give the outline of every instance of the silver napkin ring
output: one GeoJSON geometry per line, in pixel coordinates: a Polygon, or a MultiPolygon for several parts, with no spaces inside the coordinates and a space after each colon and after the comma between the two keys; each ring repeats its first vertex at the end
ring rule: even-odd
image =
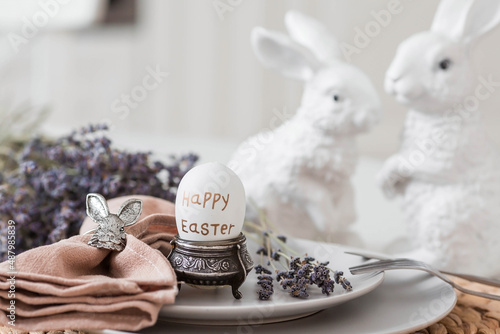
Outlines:
{"type": "Polygon", "coordinates": [[[94,247],[107,249],[117,251],[121,251],[125,248],[126,242],[126,236],[125,227],[135,224],[142,212],[142,208],[143,204],[141,200],[137,199],[130,199],[124,202],[120,208],[117,214],[110,214],[106,200],[102,195],[95,193],[89,193],[86,198],[86,209],[87,215],[99,226],[86,232],[85,234],[95,231],[88,243],[90,245],[94,247]]]}

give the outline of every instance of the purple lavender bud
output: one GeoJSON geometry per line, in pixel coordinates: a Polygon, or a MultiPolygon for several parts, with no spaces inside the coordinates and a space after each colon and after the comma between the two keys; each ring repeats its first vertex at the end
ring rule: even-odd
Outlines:
{"type": "Polygon", "coordinates": [[[19,166],[19,170],[20,168],[21,173],[26,174],[30,174],[37,168],[37,164],[33,161],[31,160],[30,160],[22,162],[19,166]]]}
{"type": "Polygon", "coordinates": [[[278,235],[277,238],[283,242],[286,243],[287,241],[287,237],[283,235],[278,235]]]}
{"type": "Polygon", "coordinates": [[[342,277],[341,281],[340,279],[341,285],[345,290],[350,291],[352,290],[352,287],[350,282],[346,279],[342,277]]]}
{"type": "Polygon", "coordinates": [[[30,217],[27,213],[23,212],[19,212],[14,216],[14,220],[15,220],[17,224],[25,224],[29,223],[30,219],[30,217]]]}
{"type": "Polygon", "coordinates": [[[256,254],[261,254],[265,256],[269,255],[268,254],[267,249],[264,247],[260,247],[256,252],[256,254]]]}
{"type": "Polygon", "coordinates": [[[299,269],[299,264],[300,266],[301,261],[299,257],[295,257],[297,258],[292,258],[289,265],[290,270],[294,270],[294,271],[299,269]]]}
{"type": "Polygon", "coordinates": [[[268,300],[274,292],[273,284],[273,280],[272,276],[265,274],[263,275],[259,275],[257,284],[260,285],[260,289],[258,291],[259,299],[262,300],[268,300]]]}
{"type": "Polygon", "coordinates": [[[341,277],[343,276],[343,271],[335,271],[334,274],[334,280],[336,284],[340,284],[339,282],[341,277]]]}
{"type": "Polygon", "coordinates": [[[315,258],[308,256],[307,255],[304,259],[305,262],[307,263],[314,262],[315,260],[315,258]]]}
{"type": "Polygon", "coordinates": [[[257,274],[262,274],[260,273],[268,274],[268,275],[272,274],[272,272],[266,268],[261,265],[256,265],[258,266],[255,266],[254,270],[255,270],[257,274]]]}
{"type": "Polygon", "coordinates": [[[287,271],[279,271],[276,275],[276,281],[279,282],[283,279],[287,277],[288,273],[287,271]]]}

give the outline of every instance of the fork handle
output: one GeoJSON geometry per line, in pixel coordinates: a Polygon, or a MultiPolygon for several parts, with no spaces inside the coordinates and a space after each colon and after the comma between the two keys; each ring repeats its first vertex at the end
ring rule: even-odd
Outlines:
{"type": "MultiPolygon", "coordinates": [[[[465,279],[472,282],[475,282],[495,287],[500,287],[500,280],[487,278],[474,275],[465,274],[448,271],[442,270],[438,270],[442,273],[448,275],[465,279]]],[[[368,260],[370,259],[385,260],[389,260],[389,257],[379,255],[366,252],[354,251],[345,251],[345,253],[351,255],[360,256],[368,260]]]]}
{"type": "Polygon", "coordinates": [[[495,287],[500,287],[500,280],[487,278],[473,275],[451,272],[443,270],[440,270],[441,273],[452,276],[465,279],[466,280],[483,284],[495,287]]]}
{"type": "Polygon", "coordinates": [[[446,276],[442,274],[444,272],[433,271],[428,268],[418,266],[406,265],[399,265],[391,267],[379,268],[374,268],[366,267],[366,265],[349,268],[349,269],[353,275],[360,274],[368,272],[381,271],[393,270],[404,269],[411,269],[423,271],[435,276],[440,279],[449,284],[454,288],[464,293],[484,298],[500,301],[500,296],[468,289],[461,286],[452,281],[446,276]]]}

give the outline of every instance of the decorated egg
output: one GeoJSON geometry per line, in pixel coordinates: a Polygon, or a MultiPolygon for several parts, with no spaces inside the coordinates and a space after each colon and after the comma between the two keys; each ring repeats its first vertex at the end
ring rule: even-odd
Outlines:
{"type": "Polygon", "coordinates": [[[175,213],[178,232],[180,238],[193,241],[213,241],[237,238],[242,230],[245,215],[246,203],[245,191],[242,182],[234,172],[226,166],[217,162],[210,162],[192,168],[182,179],[179,185],[175,205],[175,213]]]}

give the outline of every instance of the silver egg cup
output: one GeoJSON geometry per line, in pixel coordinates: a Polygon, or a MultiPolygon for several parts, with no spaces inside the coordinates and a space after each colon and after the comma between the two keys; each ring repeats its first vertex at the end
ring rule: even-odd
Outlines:
{"type": "Polygon", "coordinates": [[[253,269],[253,262],[248,252],[246,244],[246,238],[242,232],[237,238],[217,241],[193,241],[185,240],[176,235],[171,242],[172,250],[167,257],[173,267],[179,282],[183,282],[192,286],[202,288],[211,288],[227,286],[231,286],[234,298],[241,299],[242,295],[238,289],[244,282],[248,273],[253,269]]]}

